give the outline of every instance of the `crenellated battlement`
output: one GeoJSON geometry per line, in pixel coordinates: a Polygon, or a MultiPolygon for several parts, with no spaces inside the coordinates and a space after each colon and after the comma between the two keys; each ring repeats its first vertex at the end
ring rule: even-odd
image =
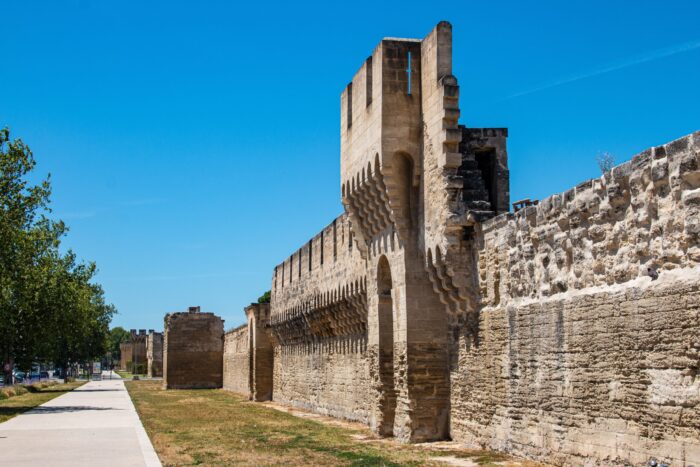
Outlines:
{"type": "Polygon", "coordinates": [[[700,461],[700,397],[700,345],[697,341],[700,306],[700,131],[641,153],[602,176],[536,203],[522,202],[511,212],[506,128],[472,128],[460,123],[460,86],[452,71],[452,26],[442,21],[423,39],[384,38],[365,61],[341,95],[341,195],[345,212],[274,268],[270,303],[246,308],[248,324],[225,335],[225,382],[228,389],[366,423],[378,434],[408,441],[450,439],[475,446],[494,448],[560,465],[583,465],[591,462],[612,465],[644,464],[652,455],[677,465],[700,461]]]}
{"type": "Polygon", "coordinates": [[[297,310],[305,308],[311,303],[321,303],[320,298],[355,284],[366,282],[365,262],[354,244],[353,235],[347,215],[341,215],[274,269],[271,292],[271,322],[278,323],[291,317],[290,310],[297,310]]]}

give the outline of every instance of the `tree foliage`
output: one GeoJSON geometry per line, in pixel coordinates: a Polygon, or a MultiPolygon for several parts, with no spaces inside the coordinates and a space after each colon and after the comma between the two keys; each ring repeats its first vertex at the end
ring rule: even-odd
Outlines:
{"type": "Polygon", "coordinates": [[[258,303],[270,303],[271,299],[271,291],[267,290],[263,295],[258,298],[258,303]]]}
{"type": "Polygon", "coordinates": [[[130,332],[122,327],[118,326],[110,330],[108,338],[108,352],[110,352],[113,360],[116,361],[120,360],[121,356],[120,345],[121,343],[129,341],[130,337],[130,332]]]}
{"type": "Polygon", "coordinates": [[[615,163],[615,159],[613,155],[607,152],[604,152],[597,155],[596,161],[602,174],[606,174],[608,172],[614,167],[615,163]]]}
{"type": "Polygon", "coordinates": [[[106,350],[108,326],[115,309],[105,302],[102,287],[92,282],[97,268],[94,263],[79,263],[74,252],[61,253],[60,241],[67,230],[64,222],[48,219],[51,188],[49,177],[37,184],[31,184],[30,179],[36,163],[31,150],[20,140],[11,140],[9,130],[4,128],[0,133],[0,356],[6,369],[14,364],[24,369],[30,369],[32,364],[38,361],[53,362],[63,367],[73,363],[88,361],[103,354],[106,350]]]}

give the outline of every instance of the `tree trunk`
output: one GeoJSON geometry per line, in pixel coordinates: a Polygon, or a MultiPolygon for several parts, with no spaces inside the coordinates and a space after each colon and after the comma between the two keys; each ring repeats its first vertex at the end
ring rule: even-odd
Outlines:
{"type": "Polygon", "coordinates": [[[9,386],[13,384],[13,372],[12,372],[14,365],[14,357],[6,357],[3,363],[4,385],[9,386]]]}

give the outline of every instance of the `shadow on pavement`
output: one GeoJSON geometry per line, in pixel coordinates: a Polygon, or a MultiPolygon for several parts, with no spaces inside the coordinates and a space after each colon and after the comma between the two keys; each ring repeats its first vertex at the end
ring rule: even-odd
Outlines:
{"type": "Polygon", "coordinates": [[[76,392],[112,392],[123,391],[123,389],[83,389],[79,388],[74,391],[76,392]]]}
{"type": "Polygon", "coordinates": [[[79,406],[39,406],[34,408],[33,412],[46,413],[67,413],[83,411],[92,411],[115,410],[123,410],[110,407],[79,406]]]}
{"type": "Polygon", "coordinates": [[[69,413],[83,411],[93,411],[116,410],[123,410],[109,407],[70,406],[60,406],[54,407],[40,406],[36,407],[32,406],[17,406],[15,407],[0,407],[0,418],[7,417],[11,418],[15,416],[32,410],[34,414],[53,413],[69,413]]]}

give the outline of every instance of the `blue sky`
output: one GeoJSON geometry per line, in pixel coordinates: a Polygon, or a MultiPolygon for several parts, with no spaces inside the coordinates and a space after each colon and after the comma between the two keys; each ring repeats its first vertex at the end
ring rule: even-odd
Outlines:
{"type": "Polygon", "coordinates": [[[247,2],[185,2],[75,1],[4,1],[2,6],[0,123],[29,144],[38,158],[38,174],[52,173],[54,215],[65,220],[71,229],[65,243],[85,259],[97,262],[108,299],[120,309],[113,325],[161,329],[163,314],[197,304],[224,317],[228,328],[243,322],[242,308],[270,287],[272,268],[341,212],[339,196],[339,94],[382,37],[424,37],[440,19],[452,22],[454,30],[454,72],[460,83],[462,122],[473,127],[507,127],[512,199],[545,197],[600,174],[594,158],[603,150],[612,153],[620,163],[644,149],[700,129],[700,3],[695,1],[449,2],[247,2]]]}

